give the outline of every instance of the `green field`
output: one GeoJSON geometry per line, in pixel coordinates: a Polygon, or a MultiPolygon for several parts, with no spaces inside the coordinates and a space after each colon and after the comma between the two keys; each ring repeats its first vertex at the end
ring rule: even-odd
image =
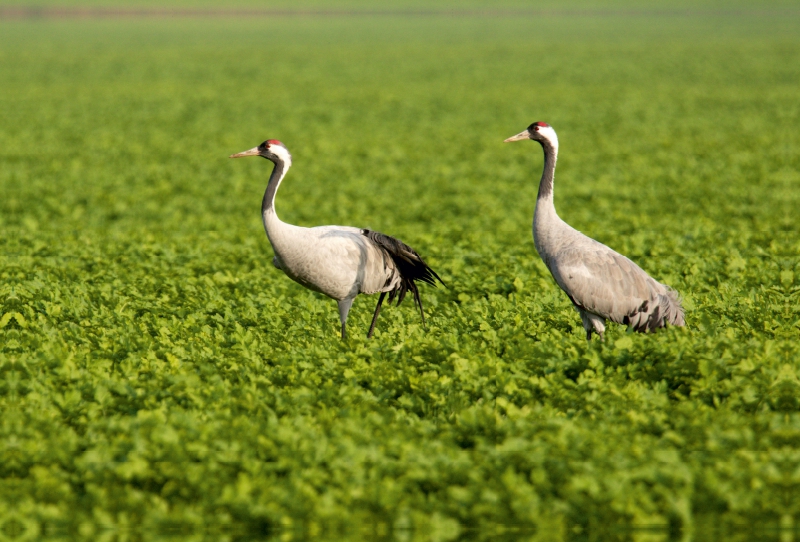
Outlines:
{"type": "Polygon", "coordinates": [[[0,20],[0,539],[30,539],[53,532],[89,539],[183,532],[214,540],[278,532],[282,541],[329,536],[384,540],[508,539],[536,541],[791,540],[800,515],[800,345],[800,15],[796,12],[712,12],[699,13],[555,14],[548,16],[344,16],[27,20],[0,20]],[[430,326],[424,331],[411,302],[384,309],[373,340],[364,338],[376,298],[359,296],[349,317],[350,339],[339,340],[336,302],[304,289],[275,269],[258,211],[271,163],[227,158],[268,138],[282,139],[295,158],[275,205],[282,220],[301,225],[341,224],[368,227],[398,237],[417,249],[448,285],[421,289],[430,326]],[[501,142],[539,119],[557,129],[561,143],[555,190],[556,207],[566,222],[628,256],[683,295],[688,327],[640,336],[612,323],[603,342],[586,343],[580,319],[533,249],[531,220],[542,159],[538,144],[501,142]]]}

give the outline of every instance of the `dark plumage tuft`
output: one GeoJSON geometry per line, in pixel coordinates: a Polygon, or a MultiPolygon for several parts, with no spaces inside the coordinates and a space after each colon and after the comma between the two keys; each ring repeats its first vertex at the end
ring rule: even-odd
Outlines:
{"type": "Polygon", "coordinates": [[[408,291],[412,291],[416,303],[419,308],[423,323],[425,323],[423,308],[416,281],[420,281],[431,285],[436,286],[436,280],[445,285],[437,273],[430,268],[416,251],[401,241],[397,239],[369,229],[362,229],[361,233],[390,256],[395,264],[401,276],[400,285],[389,293],[389,303],[397,296],[397,306],[401,303],[408,291]]]}
{"type": "Polygon", "coordinates": [[[623,319],[622,323],[630,326],[635,332],[652,332],[659,328],[667,327],[667,325],[681,326],[685,326],[684,312],[680,304],[680,300],[676,293],[669,288],[666,295],[658,294],[653,305],[646,300],[637,308],[628,313],[623,319]]]}

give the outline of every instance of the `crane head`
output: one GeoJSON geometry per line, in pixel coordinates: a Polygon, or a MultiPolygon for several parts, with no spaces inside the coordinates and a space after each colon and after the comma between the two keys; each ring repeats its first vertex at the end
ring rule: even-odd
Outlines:
{"type": "Polygon", "coordinates": [[[524,131],[507,139],[503,142],[510,142],[528,139],[538,141],[541,143],[548,143],[557,148],[558,140],[555,131],[551,126],[543,122],[534,122],[524,131]]]}
{"type": "Polygon", "coordinates": [[[291,156],[288,150],[284,144],[278,140],[272,139],[265,141],[257,147],[236,154],[230,155],[230,158],[237,158],[251,156],[261,156],[275,163],[291,163],[291,156]]]}

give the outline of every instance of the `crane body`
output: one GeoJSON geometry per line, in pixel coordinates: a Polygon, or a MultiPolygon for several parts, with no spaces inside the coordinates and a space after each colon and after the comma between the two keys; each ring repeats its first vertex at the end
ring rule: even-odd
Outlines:
{"type": "Polygon", "coordinates": [[[565,291],[581,317],[588,341],[595,332],[602,341],[606,320],[624,324],[639,332],[646,332],[670,325],[685,326],[684,314],[678,294],[669,287],[656,281],[631,260],[573,228],[557,215],[553,201],[553,183],[558,150],[558,141],[555,131],[546,123],[536,122],[520,133],[505,140],[509,142],[530,139],[541,143],[544,153],[544,165],[534,213],[533,234],[536,249],[558,285],[565,291]]]}
{"type": "Polygon", "coordinates": [[[273,265],[302,286],[337,300],[340,318],[342,339],[346,339],[346,319],[355,298],[360,293],[368,294],[381,293],[367,336],[371,338],[384,297],[388,294],[390,302],[397,298],[398,306],[408,291],[412,292],[424,325],[425,320],[416,280],[433,285],[441,279],[413,249],[396,239],[371,230],[345,226],[322,226],[310,228],[300,227],[283,222],[277,216],[274,203],[278,187],[291,166],[291,156],[285,146],[278,140],[267,140],[259,146],[230,157],[262,156],[275,164],[262,201],[262,218],[265,231],[274,251],[273,265]]]}

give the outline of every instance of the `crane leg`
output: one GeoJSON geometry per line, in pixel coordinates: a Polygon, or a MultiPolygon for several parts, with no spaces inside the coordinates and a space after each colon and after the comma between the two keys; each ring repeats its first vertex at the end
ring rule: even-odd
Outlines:
{"type": "Polygon", "coordinates": [[[591,337],[593,332],[598,335],[601,342],[603,341],[603,334],[605,330],[604,319],[601,317],[586,311],[582,309],[578,309],[586,332],[586,337],[587,341],[591,342],[591,337]]]}
{"type": "Polygon", "coordinates": [[[414,284],[413,292],[415,300],[420,312],[422,323],[423,329],[427,331],[425,319],[424,312],[421,300],[418,289],[414,284]]]}
{"type": "Polygon", "coordinates": [[[367,338],[371,338],[373,333],[374,329],[380,310],[381,306],[386,294],[385,292],[381,292],[372,320],[367,336],[367,338]]]}
{"type": "Polygon", "coordinates": [[[604,333],[605,329],[604,320],[598,317],[593,321],[594,327],[594,332],[598,335],[600,342],[604,342],[604,333]]]}
{"type": "Polygon", "coordinates": [[[346,323],[349,311],[353,303],[354,298],[348,298],[338,301],[338,306],[340,318],[341,326],[341,336],[342,340],[346,340],[346,323]]]}

